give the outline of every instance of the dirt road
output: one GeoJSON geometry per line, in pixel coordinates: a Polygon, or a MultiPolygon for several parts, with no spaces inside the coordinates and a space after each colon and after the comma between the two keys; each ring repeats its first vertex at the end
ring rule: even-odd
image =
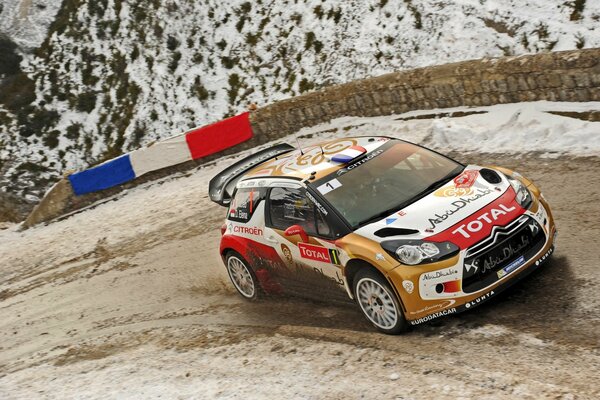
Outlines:
{"type": "Polygon", "coordinates": [[[4,399],[42,397],[87,398],[191,398],[378,398],[600,398],[600,275],[598,270],[600,255],[600,158],[543,158],[536,156],[479,155],[453,155],[463,162],[504,165],[532,178],[542,189],[553,208],[559,231],[557,250],[548,264],[503,296],[470,312],[431,322],[397,338],[376,333],[355,308],[276,298],[256,303],[246,303],[233,291],[216,250],[224,210],[209,202],[205,190],[212,171],[210,167],[195,174],[131,191],[127,196],[56,223],[20,233],[12,229],[0,231],[0,397],[4,399]]]}

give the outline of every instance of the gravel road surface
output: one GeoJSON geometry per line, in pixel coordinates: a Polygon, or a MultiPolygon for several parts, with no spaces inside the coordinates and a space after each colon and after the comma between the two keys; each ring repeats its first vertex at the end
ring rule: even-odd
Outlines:
{"type": "Polygon", "coordinates": [[[559,234],[556,252],[545,266],[508,292],[472,311],[430,322],[400,336],[385,336],[374,331],[355,307],[330,305],[290,298],[273,298],[255,303],[246,302],[234,292],[218,254],[219,229],[225,212],[206,198],[206,184],[214,172],[210,169],[131,191],[126,196],[52,224],[18,233],[14,227],[0,231],[0,398],[256,398],[449,398],[502,398],[600,399],[600,261],[600,158],[545,158],[537,155],[453,154],[460,161],[484,165],[502,165],[519,171],[539,185],[555,213],[559,234]]]}

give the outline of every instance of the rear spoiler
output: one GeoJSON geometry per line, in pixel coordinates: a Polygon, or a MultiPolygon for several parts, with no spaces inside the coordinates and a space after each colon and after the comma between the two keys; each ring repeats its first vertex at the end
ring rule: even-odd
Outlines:
{"type": "Polygon", "coordinates": [[[283,154],[287,153],[295,149],[293,146],[284,143],[267,148],[253,154],[237,162],[224,170],[212,178],[209,183],[209,196],[212,201],[222,206],[226,206],[230,203],[233,192],[238,181],[244,173],[261,163],[283,154]]]}

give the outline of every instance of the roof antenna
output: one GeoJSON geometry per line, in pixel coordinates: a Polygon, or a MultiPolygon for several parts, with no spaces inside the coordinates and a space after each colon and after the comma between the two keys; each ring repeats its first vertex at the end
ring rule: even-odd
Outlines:
{"type": "Polygon", "coordinates": [[[294,135],[298,146],[298,148],[300,151],[301,155],[304,155],[304,153],[302,149],[296,133],[295,131],[294,135]]]}
{"type": "Polygon", "coordinates": [[[319,145],[319,147],[321,151],[321,155],[324,155],[324,151],[321,145],[319,145]]]}

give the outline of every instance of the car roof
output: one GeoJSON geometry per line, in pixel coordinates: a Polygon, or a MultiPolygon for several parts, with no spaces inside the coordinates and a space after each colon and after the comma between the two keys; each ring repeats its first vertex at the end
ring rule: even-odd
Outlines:
{"type": "Polygon", "coordinates": [[[314,175],[314,179],[319,179],[334,172],[345,167],[349,163],[342,163],[331,161],[331,157],[353,146],[359,146],[363,147],[367,150],[366,154],[370,153],[388,141],[393,139],[387,137],[377,136],[363,136],[359,137],[350,137],[334,139],[302,147],[302,153],[299,149],[267,161],[255,167],[247,172],[240,180],[241,181],[249,179],[271,177],[289,178],[296,180],[304,180],[314,175]]]}

